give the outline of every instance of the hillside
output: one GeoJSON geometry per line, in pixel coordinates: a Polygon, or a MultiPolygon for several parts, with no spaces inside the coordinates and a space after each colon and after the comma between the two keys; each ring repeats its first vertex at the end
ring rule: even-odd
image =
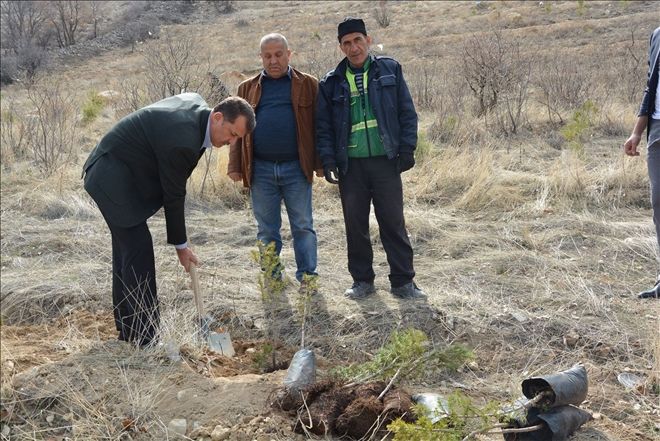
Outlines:
{"type": "MultiPolygon", "coordinates": [[[[320,77],[340,60],[335,25],[346,15],[362,16],[374,40],[373,52],[396,57],[402,64],[419,111],[420,125],[416,167],[403,175],[407,226],[415,254],[416,281],[428,295],[427,302],[399,302],[389,294],[388,268],[373,214],[370,220],[378,294],[359,303],[341,295],[352,282],[346,267],[346,245],[338,189],[318,178],[314,185],[314,222],[319,241],[320,294],[313,298],[304,338],[318,359],[317,379],[326,378],[334,368],[371,360],[393,332],[413,328],[423,331],[434,348],[460,343],[471,347],[476,359],[456,370],[430,370],[420,379],[398,384],[410,392],[464,393],[481,406],[491,399],[503,403],[519,398],[522,379],[557,372],[583,362],[589,375],[589,393],[582,407],[596,415],[571,440],[660,440],[660,303],[636,299],[636,293],[651,286],[660,263],[652,222],[645,145],[639,158],[625,158],[621,147],[633,125],[644,84],[648,35],[660,22],[660,4],[653,1],[574,2],[240,1],[232,13],[219,13],[206,2],[192,2],[192,12],[160,22],[157,37],[126,46],[81,44],[58,56],[48,73],[29,85],[19,82],[2,88],[1,230],[1,435],[3,440],[197,439],[266,440],[306,439],[292,430],[296,419],[270,406],[286,374],[285,366],[300,344],[298,284],[293,280],[276,306],[263,299],[256,282],[259,270],[251,257],[256,241],[256,227],[246,191],[225,177],[227,147],[203,158],[189,183],[186,214],[190,242],[203,263],[199,271],[207,309],[230,332],[238,355],[231,360],[206,351],[195,338],[195,317],[190,280],[166,242],[163,212],[148,221],[155,245],[163,340],[180,349],[182,361],[171,361],[166,346],[141,351],[117,341],[111,309],[110,234],[97,208],[82,188],[79,169],[96,141],[121,117],[162,92],[169,76],[153,67],[173,48],[188,61],[174,77],[187,79],[186,88],[211,97],[210,71],[232,92],[244,77],[259,71],[258,41],[267,32],[281,32],[289,39],[293,65],[320,77]],[[471,73],[488,73],[491,66],[512,73],[498,105],[482,116],[469,84],[471,73]],[[39,142],[38,121],[63,128],[62,144],[39,142]],[[629,388],[616,379],[624,371],[641,377],[644,385],[629,388]],[[372,12],[383,5],[390,24],[381,28],[372,12]],[[171,421],[186,419],[186,437],[172,433],[171,421]],[[465,60],[476,53],[490,61],[479,69],[465,60]],[[507,120],[503,104],[518,106],[520,117],[507,120]],[[34,105],[43,96],[55,97],[56,107],[34,105]],[[267,362],[275,344],[278,370],[267,362]],[[43,156],[60,148],[61,157],[43,156]]],[[[291,280],[296,265],[285,215],[283,260],[291,280]]],[[[116,17],[132,2],[115,2],[116,17]]],[[[478,439],[503,439],[496,433],[477,435],[478,439]]]]}

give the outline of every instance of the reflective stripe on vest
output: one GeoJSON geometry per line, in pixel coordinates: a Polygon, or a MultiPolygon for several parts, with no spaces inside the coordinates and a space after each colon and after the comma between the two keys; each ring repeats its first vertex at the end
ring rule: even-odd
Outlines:
{"type": "Polygon", "coordinates": [[[365,157],[386,155],[378,131],[378,124],[368,100],[368,70],[363,73],[363,82],[364,96],[359,93],[355,79],[355,75],[350,69],[346,69],[346,77],[348,82],[351,98],[351,131],[348,144],[348,157],[365,157]]]}

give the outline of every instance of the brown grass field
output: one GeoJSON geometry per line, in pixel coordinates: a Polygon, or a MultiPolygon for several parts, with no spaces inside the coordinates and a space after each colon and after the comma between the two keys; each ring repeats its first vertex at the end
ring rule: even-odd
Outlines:
{"type": "MultiPolygon", "coordinates": [[[[478,403],[512,401],[520,396],[522,379],[562,371],[581,361],[589,373],[589,394],[581,407],[596,415],[571,440],[660,440],[660,302],[638,300],[635,293],[652,286],[659,264],[649,199],[645,144],[639,158],[624,158],[621,147],[633,126],[645,81],[648,35],[660,22],[660,4],[653,1],[386,2],[390,25],[382,29],[372,15],[380,2],[342,1],[239,1],[235,12],[223,15],[206,8],[179,23],[162,27],[159,38],[85,59],[68,57],[34,85],[49,90],[59,85],[75,116],[71,155],[46,174],[38,168],[31,144],[16,148],[6,140],[12,115],[25,121],[40,120],[23,85],[15,84],[2,89],[1,250],[1,435],[3,440],[116,440],[217,439],[224,428],[232,440],[284,440],[305,438],[292,432],[293,419],[270,408],[273,391],[281,386],[286,370],[265,373],[257,358],[270,334],[279,336],[281,360],[287,361],[300,345],[300,327],[296,317],[297,282],[288,286],[283,304],[286,313],[271,321],[257,285],[258,268],[251,258],[257,235],[248,195],[225,176],[227,146],[203,159],[190,180],[186,210],[189,239],[201,260],[200,275],[207,308],[231,334],[239,356],[229,360],[205,351],[195,339],[194,307],[189,279],[166,240],[162,212],[149,221],[154,241],[162,316],[162,340],[180,345],[183,361],[171,362],[164,347],[141,351],[117,341],[111,311],[111,255],[109,230],[82,186],[80,167],[96,141],[126,112],[129,84],[147,85],[147,54],[161,51],[166,41],[192,40],[200,73],[210,65],[234,92],[242,75],[259,71],[258,40],[267,32],[286,34],[294,54],[291,64],[319,76],[340,61],[335,25],[346,15],[363,16],[376,45],[373,50],[399,59],[418,104],[420,122],[417,167],[403,175],[407,226],[415,252],[416,280],[428,295],[428,302],[399,302],[389,294],[388,268],[373,214],[371,223],[378,294],[363,302],[350,301],[341,294],[352,283],[347,270],[343,220],[337,188],[318,178],[314,186],[314,214],[319,243],[320,294],[314,298],[306,332],[306,345],[316,353],[320,378],[332,368],[370,359],[393,331],[413,327],[425,332],[433,344],[466,343],[476,358],[455,372],[432,371],[421,380],[400,384],[411,392],[432,391],[447,395],[457,388],[478,403]],[[495,31],[520,48],[517,68],[530,67],[531,83],[525,91],[524,116],[516,133],[503,134],[495,121],[475,116],[473,98],[464,78],[463,49],[471,38],[490,38],[495,31]],[[586,85],[594,109],[572,143],[565,129],[577,120],[575,107],[558,111],[564,123],[549,120],[538,81],[552,67],[578,69],[570,83],[586,85]],[[82,110],[90,94],[108,90],[118,91],[91,121],[81,122],[82,110]],[[637,374],[645,383],[628,389],[616,379],[623,371],[637,374]],[[175,435],[167,427],[173,419],[187,419],[187,436],[175,435]]],[[[288,223],[284,215],[282,258],[292,279],[295,266],[288,223]]],[[[475,439],[503,439],[498,433],[476,435],[475,439]]],[[[125,7],[127,2],[113,2],[113,9],[125,7]]]]}

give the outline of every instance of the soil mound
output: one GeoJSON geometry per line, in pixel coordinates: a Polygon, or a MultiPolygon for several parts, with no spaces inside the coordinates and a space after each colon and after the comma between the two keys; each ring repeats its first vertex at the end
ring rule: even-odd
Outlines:
{"type": "Polygon", "coordinates": [[[301,390],[281,390],[273,405],[281,410],[285,411],[295,418],[294,429],[295,433],[309,433],[317,435],[334,435],[349,439],[358,439],[383,431],[388,423],[398,418],[402,418],[407,421],[413,421],[411,395],[404,390],[393,387],[383,397],[378,398],[387,385],[381,381],[354,385],[348,385],[332,380],[324,380],[301,390]]]}

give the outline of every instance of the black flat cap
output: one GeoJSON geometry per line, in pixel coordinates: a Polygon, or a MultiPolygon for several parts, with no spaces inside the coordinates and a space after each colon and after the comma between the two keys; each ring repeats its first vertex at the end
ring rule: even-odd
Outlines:
{"type": "Polygon", "coordinates": [[[346,17],[338,26],[338,39],[340,43],[342,38],[345,35],[356,32],[360,32],[366,36],[367,34],[365,23],[362,19],[350,17],[346,17]]]}

